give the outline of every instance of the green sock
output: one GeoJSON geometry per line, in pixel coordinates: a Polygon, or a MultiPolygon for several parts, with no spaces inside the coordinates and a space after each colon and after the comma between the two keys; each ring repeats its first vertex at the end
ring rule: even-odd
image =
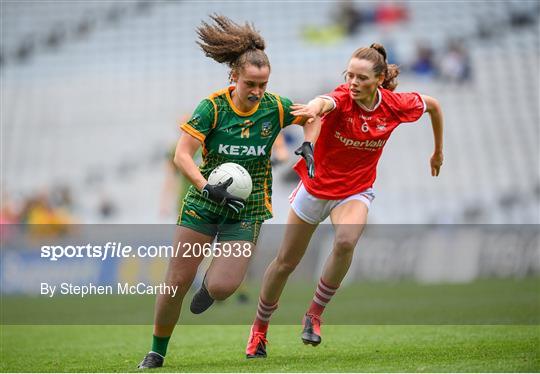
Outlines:
{"type": "Polygon", "coordinates": [[[170,340],[170,336],[168,337],[158,337],[154,335],[153,334],[152,351],[157,353],[164,357],[165,357],[169,340],[170,340]]]}

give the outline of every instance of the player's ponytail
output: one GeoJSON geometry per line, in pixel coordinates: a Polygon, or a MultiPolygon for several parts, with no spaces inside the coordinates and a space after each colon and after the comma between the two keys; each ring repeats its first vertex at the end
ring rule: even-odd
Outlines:
{"type": "Polygon", "coordinates": [[[376,50],[379,54],[381,54],[385,62],[387,58],[387,54],[385,49],[383,45],[376,43],[374,43],[370,45],[370,48],[372,48],[376,50]]]}
{"type": "Polygon", "coordinates": [[[196,29],[200,40],[197,43],[207,56],[218,62],[227,64],[231,69],[231,71],[237,71],[242,68],[247,64],[253,65],[259,68],[266,66],[270,67],[269,59],[264,51],[265,47],[265,42],[261,35],[257,32],[252,24],[239,25],[228,18],[220,15],[212,15],[213,25],[203,21],[201,26],[196,29]]]}
{"type": "Polygon", "coordinates": [[[396,64],[387,64],[387,54],[383,45],[374,42],[369,48],[359,48],[353,53],[352,58],[364,59],[373,63],[373,68],[375,75],[380,76],[382,73],[384,76],[384,80],[381,86],[386,89],[393,91],[398,86],[397,77],[399,74],[399,68],[396,64]]]}

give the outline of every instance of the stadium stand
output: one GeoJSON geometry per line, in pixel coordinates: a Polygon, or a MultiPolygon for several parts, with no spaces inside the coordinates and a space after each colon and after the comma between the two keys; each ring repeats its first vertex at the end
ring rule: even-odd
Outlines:
{"type": "MultiPolygon", "coordinates": [[[[418,39],[432,44],[438,61],[442,60],[448,40],[463,40],[471,63],[471,77],[461,83],[437,79],[423,80],[403,68],[398,91],[415,90],[438,98],[443,106],[446,121],[445,138],[445,162],[439,179],[433,179],[428,172],[432,138],[427,117],[414,125],[404,125],[396,131],[382,157],[376,184],[377,198],[369,219],[374,223],[540,223],[539,106],[539,2],[531,1],[455,3],[447,2],[407,2],[408,20],[391,25],[373,23],[363,26],[360,33],[341,36],[324,43],[305,37],[306,28],[322,29],[330,24],[335,6],[329,2],[306,7],[299,1],[276,6],[272,2],[242,3],[142,2],[133,3],[65,2],[2,2],[2,153],[3,187],[16,199],[23,199],[42,187],[70,185],[81,222],[102,222],[97,208],[107,195],[117,208],[108,222],[138,223],[158,221],[158,198],[163,176],[162,159],[177,136],[175,120],[190,112],[202,97],[227,84],[227,69],[204,57],[195,43],[195,27],[211,13],[223,13],[239,21],[253,21],[266,39],[273,70],[269,90],[302,101],[329,90],[342,81],[340,74],[353,49],[377,41],[383,42],[404,68],[412,60],[418,39]]],[[[286,167],[275,171],[274,200],[275,222],[284,222],[288,208],[286,198],[294,184],[285,181],[286,167]]]]}

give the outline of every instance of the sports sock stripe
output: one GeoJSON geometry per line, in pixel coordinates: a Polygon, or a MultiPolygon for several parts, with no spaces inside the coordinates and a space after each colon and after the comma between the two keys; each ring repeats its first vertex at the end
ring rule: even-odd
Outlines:
{"type": "Polygon", "coordinates": [[[259,307],[257,310],[257,315],[262,317],[265,318],[269,318],[271,315],[273,311],[266,311],[268,312],[262,311],[259,307]]]}
{"type": "Polygon", "coordinates": [[[310,311],[315,312],[320,315],[324,309],[336,292],[338,288],[331,287],[323,282],[322,277],[318,283],[312,302],[312,306],[310,307],[310,311]],[[320,306],[314,306],[318,304],[320,306]]]}
{"type": "Polygon", "coordinates": [[[316,296],[318,295],[315,295],[313,299],[313,303],[314,302],[324,307],[327,305],[327,302],[325,302],[321,300],[316,296]]]}
{"type": "Polygon", "coordinates": [[[326,297],[322,296],[319,292],[319,290],[318,289],[315,293],[315,296],[321,301],[325,303],[328,303],[331,299],[331,297],[326,297]]]}
{"type": "Polygon", "coordinates": [[[321,296],[328,299],[332,298],[332,296],[336,293],[330,293],[324,292],[321,288],[317,288],[316,292],[321,296]]]}
{"type": "Polygon", "coordinates": [[[277,304],[272,305],[268,305],[264,303],[261,301],[260,300],[258,306],[259,306],[261,310],[266,311],[272,311],[276,309],[277,308],[277,304]]]}
{"type": "Polygon", "coordinates": [[[256,319],[263,322],[268,322],[273,312],[277,309],[278,305],[277,303],[270,305],[264,302],[259,297],[259,300],[257,310],[256,319]]]}
{"type": "Polygon", "coordinates": [[[331,295],[335,294],[335,293],[339,287],[339,286],[335,288],[329,286],[324,283],[321,278],[319,281],[318,286],[320,288],[325,292],[331,295]]]}

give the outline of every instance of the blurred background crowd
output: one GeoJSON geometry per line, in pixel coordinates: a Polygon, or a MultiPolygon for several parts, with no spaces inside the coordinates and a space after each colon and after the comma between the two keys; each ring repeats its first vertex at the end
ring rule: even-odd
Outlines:
{"type": "MultiPolygon", "coordinates": [[[[212,13],[221,13],[239,22],[252,21],[265,38],[272,69],[268,90],[301,102],[329,91],[343,80],[342,72],[354,49],[380,41],[389,53],[389,62],[398,64],[401,70],[399,91],[416,91],[439,98],[445,114],[445,163],[438,179],[430,177],[429,160],[432,149],[432,132],[426,117],[416,124],[401,126],[392,137],[381,159],[375,188],[377,196],[370,213],[371,223],[540,223],[540,112],[539,95],[540,31],[539,27],[540,1],[430,2],[403,1],[355,2],[351,1],[293,2],[91,1],[1,1],[2,34],[0,56],[1,95],[2,195],[0,223],[175,223],[178,196],[185,183],[171,165],[171,151],[179,135],[178,122],[190,114],[201,99],[227,85],[228,70],[205,57],[196,44],[196,27],[212,13]]],[[[296,157],[291,153],[301,139],[301,129],[287,129],[274,154],[274,223],[284,223],[288,209],[287,197],[298,181],[291,169],[296,157]]]]}

